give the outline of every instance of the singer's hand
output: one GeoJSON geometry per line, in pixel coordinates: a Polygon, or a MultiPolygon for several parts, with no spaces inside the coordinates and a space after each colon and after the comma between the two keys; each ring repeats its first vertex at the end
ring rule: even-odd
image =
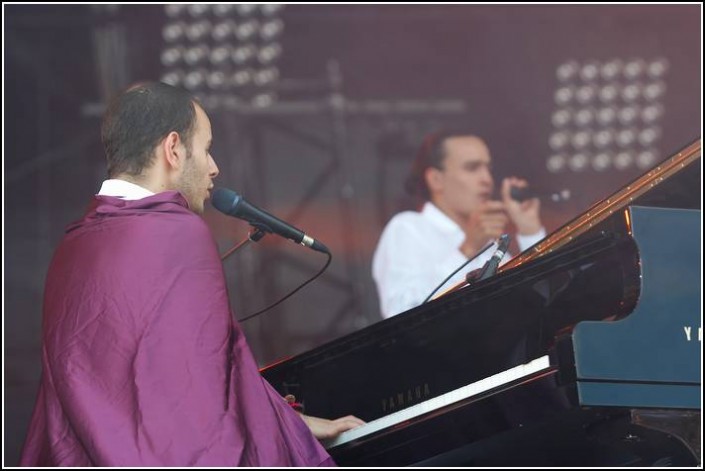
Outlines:
{"type": "Polygon", "coordinates": [[[365,422],[358,418],[351,415],[333,420],[331,420],[299,414],[300,415],[315,437],[319,439],[326,439],[335,438],[343,432],[348,430],[365,424],[365,422]]]}
{"type": "Polygon", "coordinates": [[[501,191],[502,199],[509,217],[516,226],[519,234],[524,235],[531,235],[535,234],[541,230],[542,226],[539,214],[540,210],[540,202],[538,198],[531,199],[520,202],[513,199],[510,195],[510,191],[512,186],[523,188],[528,186],[527,181],[514,177],[510,177],[503,180],[501,191]]]}
{"type": "Polygon", "coordinates": [[[476,211],[471,213],[464,228],[466,239],[459,249],[468,257],[472,257],[482,248],[486,245],[489,240],[497,238],[504,233],[508,218],[505,212],[505,203],[498,201],[486,201],[481,204],[476,211]]]}

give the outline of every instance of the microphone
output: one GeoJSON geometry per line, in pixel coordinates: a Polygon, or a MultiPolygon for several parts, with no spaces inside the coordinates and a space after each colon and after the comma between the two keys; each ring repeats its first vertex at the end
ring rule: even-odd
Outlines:
{"type": "Polygon", "coordinates": [[[213,193],[212,198],[212,205],[218,210],[227,215],[239,218],[246,221],[256,228],[269,233],[276,233],[276,234],[317,251],[325,253],[330,255],[330,251],[325,245],[309,236],[302,231],[291,225],[264,211],[246,201],[243,197],[234,191],[223,188],[216,188],[213,193]]]}
{"type": "Polygon", "coordinates": [[[477,279],[479,281],[486,279],[496,274],[499,264],[506,253],[508,249],[510,238],[508,234],[502,234],[499,239],[497,248],[490,259],[482,269],[477,279]]]}
{"type": "MultiPolygon", "coordinates": [[[[429,301],[434,294],[449,280],[458,272],[467,265],[478,257],[485,252],[494,245],[494,242],[490,242],[476,254],[472,257],[467,260],[462,264],[442,281],[426,298],[422,303],[423,304],[429,301]]],[[[455,291],[458,288],[457,286],[452,290],[447,292],[455,291]]],[[[470,273],[474,273],[479,270],[474,270],[470,273]]],[[[468,284],[470,283],[470,279],[468,277],[468,284]]]]}
{"type": "Polygon", "coordinates": [[[563,189],[555,192],[534,190],[532,187],[521,187],[511,186],[510,193],[511,198],[517,201],[522,202],[528,199],[537,198],[554,202],[561,202],[569,200],[571,196],[571,192],[567,189],[563,189]]]}

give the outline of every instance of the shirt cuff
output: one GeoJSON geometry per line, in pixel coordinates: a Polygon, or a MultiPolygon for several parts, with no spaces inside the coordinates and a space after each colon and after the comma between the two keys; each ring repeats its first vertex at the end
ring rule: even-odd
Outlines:
{"type": "Polygon", "coordinates": [[[541,240],[546,237],[546,230],[542,227],[538,232],[534,234],[526,235],[517,234],[517,242],[519,247],[522,252],[529,248],[541,240]]]}

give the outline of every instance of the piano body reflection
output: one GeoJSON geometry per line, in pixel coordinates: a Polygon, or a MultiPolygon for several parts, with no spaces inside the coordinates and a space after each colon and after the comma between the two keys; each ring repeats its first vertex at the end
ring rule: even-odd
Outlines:
{"type": "Polygon", "coordinates": [[[697,465],[700,461],[701,406],[700,147],[699,140],[598,204],[504,266],[499,274],[261,371],[281,395],[294,394],[311,416],[334,417],[353,414],[369,422],[325,444],[339,465],[366,466],[560,466],[697,465]]]}

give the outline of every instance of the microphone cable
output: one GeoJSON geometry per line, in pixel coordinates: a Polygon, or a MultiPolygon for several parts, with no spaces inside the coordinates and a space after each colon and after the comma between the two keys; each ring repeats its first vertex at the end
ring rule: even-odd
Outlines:
{"type": "Polygon", "coordinates": [[[264,308],[254,313],[242,318],[236,320],[241,323],[261,314],[278,305],[287,299],[320,276],[328,267],[332,260],[332,256],[329,252],[325,254],[329,257],[328,258],[325,264],[317,273],[293,290],[275,302],[264,308]]]}
{"type": "Polygon", "coordinates": [[[474,256],[466,261],[455,270],[442,281],[428,296],[421,304],[427,303],[434,294],[451,278],[458,272],[467,265],[489,249],[491,247],[496,244],[496,241],[491,242],[481,250],[474,256]]]}

